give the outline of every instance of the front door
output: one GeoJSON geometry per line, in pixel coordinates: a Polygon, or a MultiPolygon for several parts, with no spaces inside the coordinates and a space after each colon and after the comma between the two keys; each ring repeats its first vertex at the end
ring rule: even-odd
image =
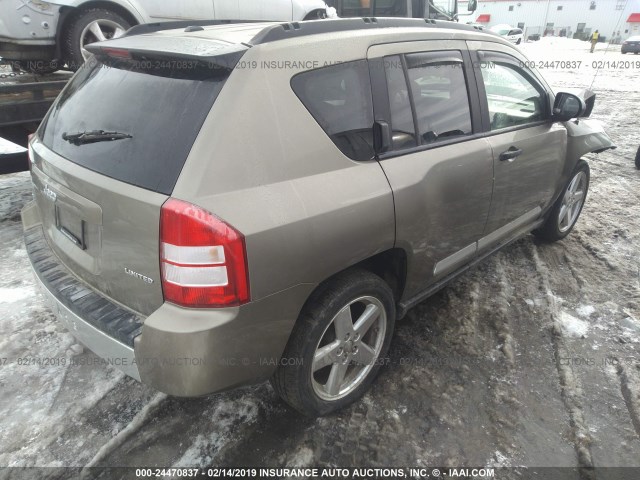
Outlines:
{"type": "Polygon", "coordinates": [[[152,21],[166,20],[209,20],[213,18],[213,0],[192,0],[179,2],[174,0],[138,0],[140,4],[152,21]]]}
{"type": "Polygon", "coordinates": [[[250,20],[263,20],[286,21],[292,21],[293,7],[292,0],[214,0],[215,19],[250,20]]]}
{"type": "Polygon", "coordinates": [[[522,61],[504,52],[490,51],[486,48],[477,52],[476,72],[486,128],[488,132],[487,139],[493,152],[495,179],[492,204],[485,232],[479,246],[489,248],[539,219],[544,209],[550,204],[557,189],[566,154],[566,129],[560,124],[550,122],[550,99],[547,89],[525,65],[522,61]]]}

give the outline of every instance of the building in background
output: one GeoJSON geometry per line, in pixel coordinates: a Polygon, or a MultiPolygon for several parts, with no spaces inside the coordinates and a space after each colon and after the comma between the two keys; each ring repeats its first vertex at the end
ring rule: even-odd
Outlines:
{"type": "MultiPolygon", "coordinates": [[[[631,36],[640,34],[640,0],[480,0],[477,11],[469,16],[460,15],[460,22],[475,22],[489,27],[499,24],[506,24],[523,29],[526,39],[538,35],[542,36],[547,35],[564,36],[587,39],[597,28],[602,36],[601,41],[612,41],[619,43],[631,36]]],[[[459,11],[466,12],[466,4],[461,1],[459,11]]]]}

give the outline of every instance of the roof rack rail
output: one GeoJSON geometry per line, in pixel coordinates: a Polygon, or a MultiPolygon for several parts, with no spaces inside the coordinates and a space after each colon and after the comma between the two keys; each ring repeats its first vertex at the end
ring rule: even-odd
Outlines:
{"type": "Polygon", "coordinates": [[[224,25],[250,23],[268,23],[273,21],[261,20],[260,21],[254,20],[188,20],[186,21],[177,21],[163,22],[147,23],[134,26],[127,30],[123,36],[127,37],[157,32],[161,31],[193,27],[215,26],[224,25]]]}
{"type": "MultiPolygon", "coordinates": [[[[448,21],[414,18],[366,17],[358,18],[328,19],[294,22],[276,22],[268,20],[203,20],[160,22],[136,25],[128,30],[123,36],[127,37],[175,29],[187,29],[191,27],[200,27],[239,24],[264,23],[274,23],[262,29],[249,43],[253,45],[257,45],[282,40],[326,33],[336,33],[350,31],[383,28],[442,28],[469,31],[478,31],[486,33],[492,33],[477,26],[448,21]]],[[[197,28],[193,28],[189,31],[200,30],[197,28]]]]}
{"type": "Polygon", "coordinates": [[[257,45],[276,41],[325,33],[333,33],[382,28],[442,28],[469,31],[486,32],[477,26],[462,24],[456,22],[435,20],[431,19],[360,17],[362,18],[332,19],[286,23],[268,26],[261,30],[249,43],[253,45],[257,45]]]}

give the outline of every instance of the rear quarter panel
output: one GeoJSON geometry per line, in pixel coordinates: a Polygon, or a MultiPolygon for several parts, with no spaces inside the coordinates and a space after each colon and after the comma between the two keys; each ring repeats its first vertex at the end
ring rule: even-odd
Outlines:
{"type": "MultiPolygon", "coordinates": [[[[393,247],[395,234],[393,198],[389,184],[377,161],[355,162],[344,156],[324,132],[291,89],[290,80],[295,73],[323,66],[327,58],[325,47],[318,47],[308,39],[299,39],[295,50],[285,41],[253,47],[243,58],[219,96],[192,150],[172,196],[203,206],[238,229],[246,236],[252,300],[256,300],[299,284],[317,284],[334,274],[376,253],[393,247]],[[262,58],[273,62],[300,61],[297,66],[264,67],[262,58]]],[[[331,53],[331,60],[346,61],[366,58],[366,46],[331,53]]]]}

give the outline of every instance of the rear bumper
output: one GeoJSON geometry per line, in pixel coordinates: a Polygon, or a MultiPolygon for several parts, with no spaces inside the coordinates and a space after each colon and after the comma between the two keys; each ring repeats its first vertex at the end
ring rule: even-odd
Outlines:
{"type": "Polygon", "coordinates": [[[130,377],[140,381],[140,375],[135,360],[135,356],[133,348],[124,345],[88,323],[64,305],[45,285],[36,273],[36,281],[48,304],[54,314],[63,325],[77,340],[101,357],[109,361],[130,377]]]}
{"type": "MultiPolygon", "coordinates": [[[[68,271],[57,259],[45,240],[42,226],[35,226],[25,231],[25,245],[38,283],[53,313],[75,338],[95,353],[134,378],[140,380],[139,372],[135,360],[133,345],[133,339],[139,335],[142,328],[142,319],[134,313],[124,309],[90,289],[68,271]]],[[[28,209],[33,209],[35,203],[23,209],[23,219],[29,219],[28,209]]]]}
{"type": "Polygon", "coordinates": [[[266,380],[272,375],[279,363],[288,360],[281,357],[300,309],[313,289],[314,285],[299,285],[241,307],[210,310],[200,309],[187,309],[166,303],[148,317],[144,319],[114,303],[79,280],[58,260],[45,239],[36,204],[31,202],[22,212],[27,250],[37,278],[57,317],[79,341],[128,375],[167,394],[186,397],[199,396],[266,380]]]}

